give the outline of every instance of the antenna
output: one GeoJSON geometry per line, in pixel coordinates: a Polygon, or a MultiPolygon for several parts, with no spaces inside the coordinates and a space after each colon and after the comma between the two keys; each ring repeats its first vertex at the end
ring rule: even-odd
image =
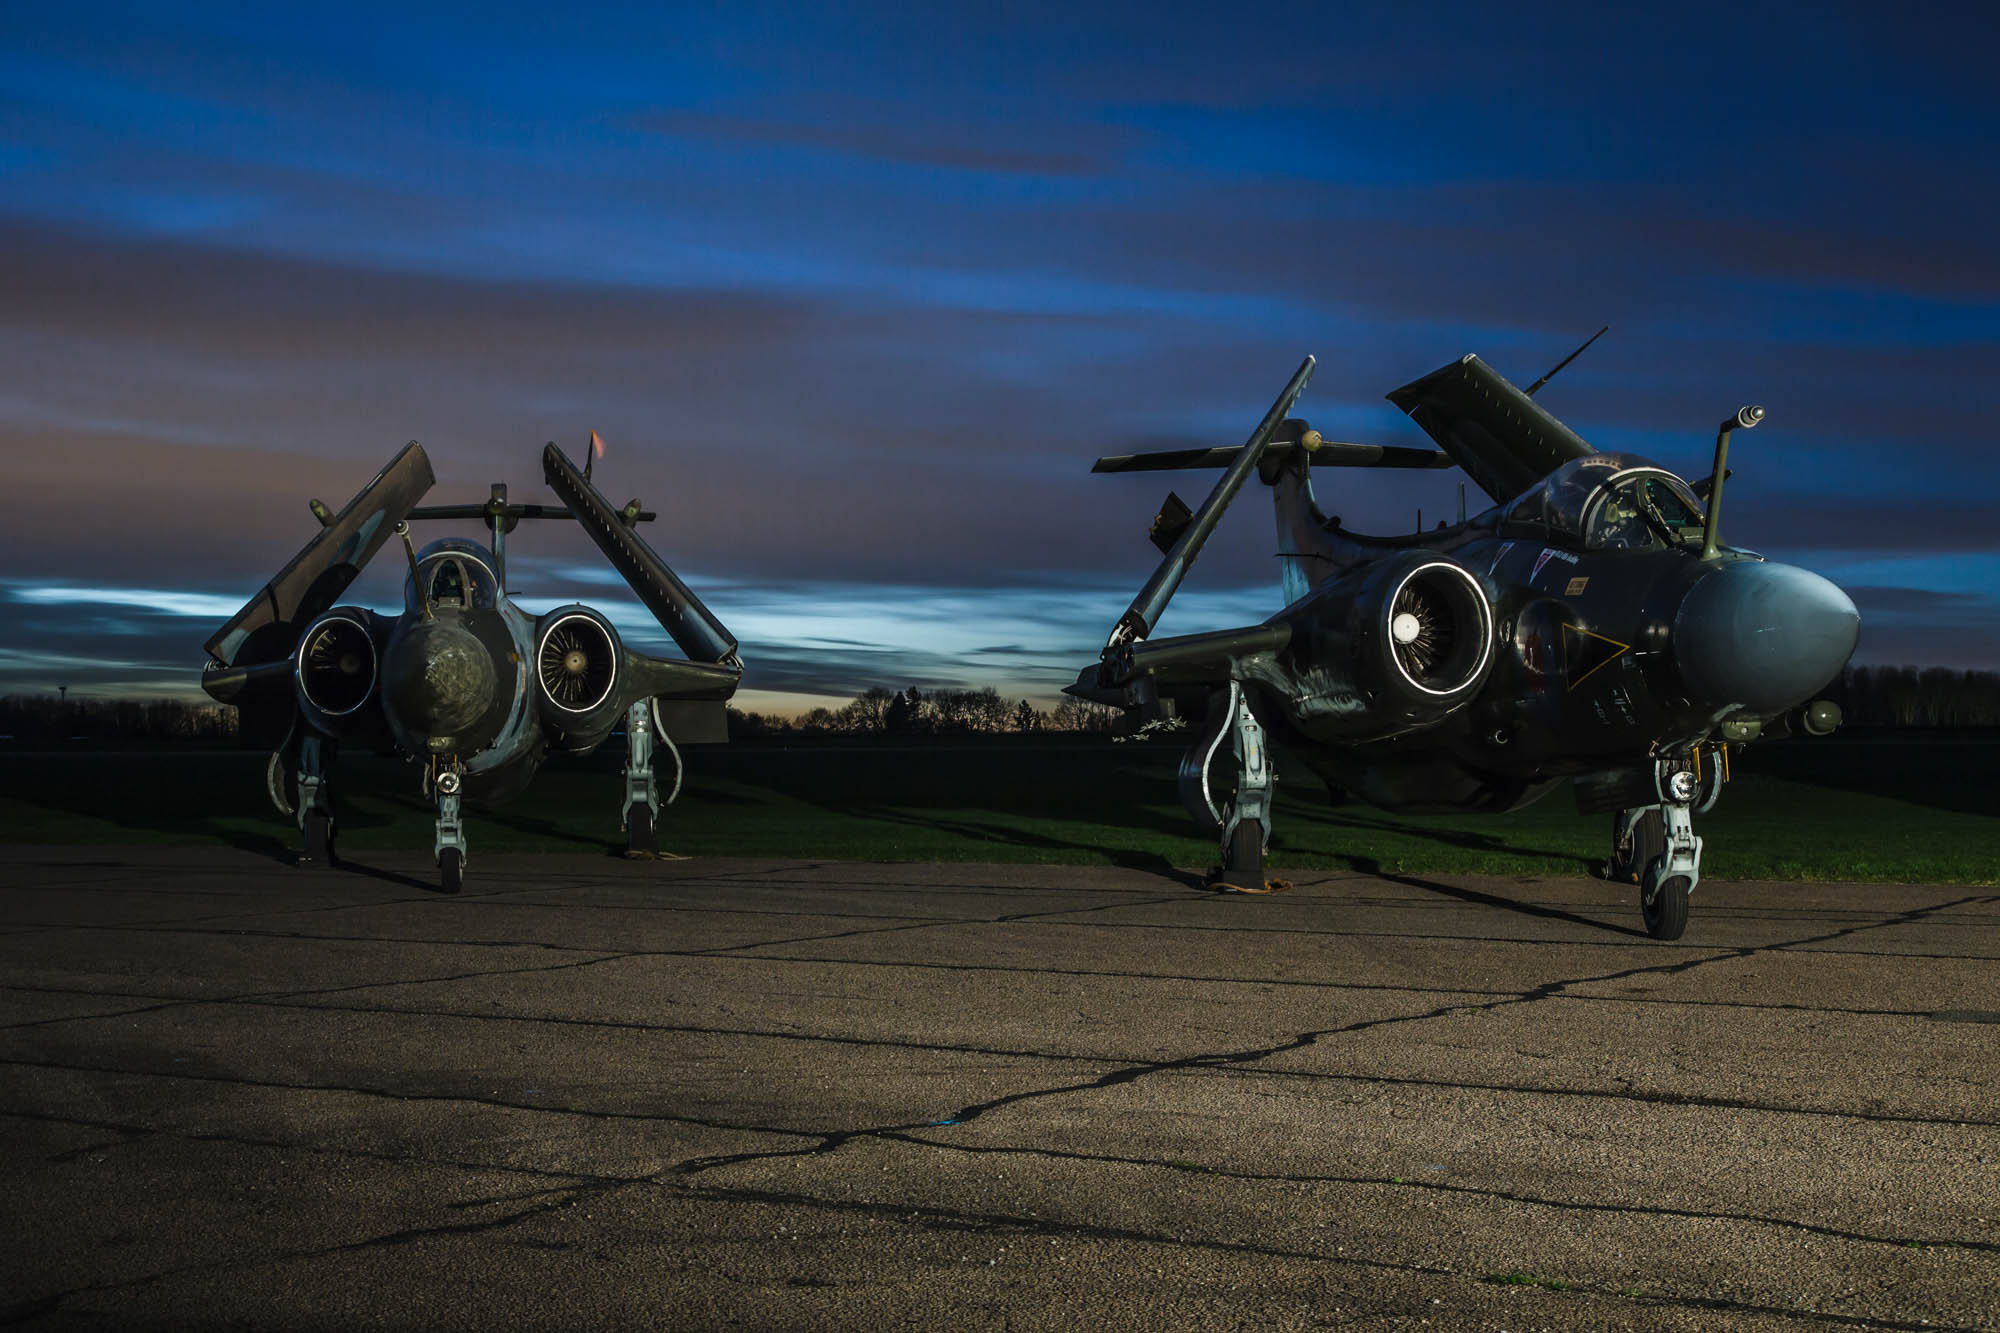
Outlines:
{"type": "Polygon", "coordinates": [[[1549,371],[1527,388],[1524,392],[1531,397],[1554,376],[1573,361],[1608,330],[1608,325],[1601,328],[1549,371]]]}

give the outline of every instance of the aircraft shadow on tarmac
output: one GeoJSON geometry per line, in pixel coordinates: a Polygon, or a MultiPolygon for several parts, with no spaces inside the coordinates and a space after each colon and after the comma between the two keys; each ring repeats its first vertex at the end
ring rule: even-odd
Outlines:
{"type": "Polygon", "coordinates": [[[1206,877],[1174,866],[1164,854],[1128,848],[1107,847],[994,823],[984,823],[959,816],[929,815],[913,810],[877,806],[869,807],[822,807],[850,817],[930,830],[968,839],[1016,847],[1053,851],[1083,852],[1103,857],[1111,865],[1155,875],[1189,888],[1207,888],[1206,877]]]}
{"type": "Polygon", "coordinates": [[[1384,869],[1376,862],[1364,860],[1356,867],[1365,873],[1388,882],[1436,894],[1470,904],[1495,908],[1522,915],[1583,926],[1596,930],[1646,939],[1648,934],[1641,928],[1598,919],[1552,906],[1513,899],[1467,887],[1451,885],[1384,869]]]}

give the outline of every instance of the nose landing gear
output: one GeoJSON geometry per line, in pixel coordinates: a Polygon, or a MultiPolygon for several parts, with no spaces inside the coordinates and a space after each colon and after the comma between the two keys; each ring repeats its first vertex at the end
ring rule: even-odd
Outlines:
{"type": "Polygon", "coordinates": [[[1720,749],[1704,774],[1698,750],[1688,759],[1659,759],[1655,781],[1660,803],[1624,809],[1614,816],[1613,849],[1607,871],[1609,878],[1639,885],[1642,915],[1649,937],[1665,941],[1679,939],[1686,929],[1691,894],[1699,883],[1703,840],[1693,832],[1692,815],[1711,810],[1727,777],[1726,759],[1720,749]]]}
{"type": "Polygon", "coordinates": [[[426,777],[436,805],[436,834],[434,851],[444,893],[461,892],[468,848],[464,838],[461,814],[463,775],[458,756],[434,757],[426,777]]]}

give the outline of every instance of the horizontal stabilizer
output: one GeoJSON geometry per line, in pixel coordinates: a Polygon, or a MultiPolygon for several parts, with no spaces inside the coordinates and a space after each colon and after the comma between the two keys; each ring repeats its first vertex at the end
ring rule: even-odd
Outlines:
{"type": "MultiPolygon", "coordinates": [[[[530,503],[481,502],[483,503],[424,506],[412,510],[407,517],[413,520],[488,520],[496,517],[513,520],[526,519],[572,519],[576,516],[567,508],[530,503]]],[[[656,511],[643,510],[634,515],[633,522],[654,521],[657,517],[656,511]]]]}
{"type": "Polygon", "coordinates": [[[1317,361],[1308,354],[1230,464],[1113,629],[1105,645],[1107,654],[1122,645],[1147,638],[1225,511],[1259,463],[1272,440],[1290,432],[1292,421],[1288,415],[1312,376],[1317,361]]]}
{"type": "Polygon", "coordinates": [[[734,657],[738,642],[634,529],[620,510],[612,508],[592,483],[552,442],[544,450],[545,481],[573,512],[581,527],[683,651],[696,662],[720,662],[734,657]]]}
{"type": "MultiPolygon", "coordinates": [[[[1417,469],[1439,469],[1453,466],[1452,458],[1435,450],[1366,444],[1323,441],[1308,450],[1313,465],[1322,466],[1417,469]]],[[[1109,456],[1098,458],[1091,469],[1093,473],[1137,472],[1226,467],[1242,452],[1243,446],[1222,447],[1109,456]]],[[[1265,457],[1280,456],[1301,446],[1296,438],[1289,441],[1274,440],[1266,446],[1265,457]]]]}
{"type": "Polygon", "coordinates": [[[411,441],[338,514],[324,520],[320,532],[254,597],[205,644],[210,657],[232,667],[290,656],[301,627],[335,604],[366,563],[393,534],[395,528],[435,482],[433,470],[421,445],[411,441]]]}

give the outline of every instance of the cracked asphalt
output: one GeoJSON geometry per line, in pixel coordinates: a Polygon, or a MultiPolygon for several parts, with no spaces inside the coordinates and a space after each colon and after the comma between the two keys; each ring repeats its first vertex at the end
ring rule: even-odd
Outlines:
{"type": "Polygon", "coordinates": [[[1683,941],[1646,940],[1630,890],[1592,881],[1310,874],[1284,895],[1223,898],[1176,874],[1134,869],[480,855],[459,897],[435,894],[425,856],[381,853],[342,869],[296,870],[231,849],[7,848],[0,899],[0,1325],[40,1328],[1051,1328],[1838,1329],[2000,1328],[2000,891],[1961,887],[1704,883],[1683,941]]]}

